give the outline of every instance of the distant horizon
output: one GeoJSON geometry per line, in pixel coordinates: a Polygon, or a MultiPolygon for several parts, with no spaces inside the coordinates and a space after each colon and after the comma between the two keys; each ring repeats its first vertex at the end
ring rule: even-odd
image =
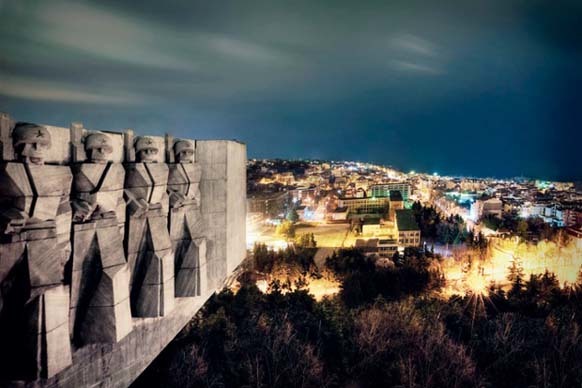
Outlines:
{"type": "MultiPolygon", "coordinates": [[[[550,177],[532,174],[517,173],[500,175],[471,173],[472,174],[454,173],[448,173],[443,169],[436,169],[434,170],[418,168],[410,168],[406,169],[391,163],[381,162],[372,160],[368,161],[355,159],[337,158],[305,157],[283,157],[279,156],[265,157],[253,155],[248,159],[276,160],[299,161],[327,161],[350,162],[357,162],[373,164],[392,168],[403,173],[408,173],[412,171],[428,175],[432,175],[436,172],[440,176],[464,178],[497,179],[506,179],[521,178],[560,182],[577,182],[582,181],[582,168],[580,171],[580,175],[576,177],[569,177],[562,175],[550,177]]],[[[12,116],[11,111],[0,109],[0,112],[9,114],[15,121],[34,122],[44,125],[67,127],[73,122],[78,122],[82,120],[72,120],[68,122],[47,122],[47,120],[30,120],[24,117],[18,117],[12,116]]],[[[83,122],[84,127],[92,130],[113,131],[122,131],[129,128],[107,128],[98,126],[96,127],[87,122],[83,122]]],[[[233,138],[232,139],[211,137],[203,138],[191,138],[195,140],[233,140],[244,144],[249,148],[249,143],[241,139],[233,138]]],[[[154,129],[148,135],[157,136],[162,136],[168,131],[161,131],[154,129]]],[[[138,135],[144,131],[140,125],[130,126],[138,135]]],[[[184,139],[188,136],[186,131],[180,131],[185,134],[184,139]]],[[[421,165],[419,163],[414,165],[421,165]]]]}
{"type": "Polygon", "coordinates": [[[273,158],[249,157],[248,160],[265,160],[276,161],[276,160],[293,162],[297,161],[302,162],[316,161],[321,162],[333,162],[364,163],[393,169],[404,174],[410,174],[413,170],[415,174],[430,175],[434,175],[436,172],[438,177],[462,178],[477,179],[492,179],[507,180],[518,179],[537,180],[555,182],[569,182],[574,183],[582,181],[582,178],[558,179],[554,179],[522,175],[504,176],[486,176],[474,175],[452,174],[442,173],[438,171],[425,172],[425,171],[413,169],[408,170],[402,169],[394,165],[369,161],[358,160],[340,159],[301,158],[273,158]]]}

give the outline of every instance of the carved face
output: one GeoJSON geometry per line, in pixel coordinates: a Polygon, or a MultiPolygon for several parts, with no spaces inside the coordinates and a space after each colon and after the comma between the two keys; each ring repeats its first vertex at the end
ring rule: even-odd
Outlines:
{"type": "Polygon", "coordinates": [[[138,162],[150,163],[157,162],[156,157],[159,151],[154,142],[152,138],[148,137],[139,137],[136,142],[135,146],[136,152],[136,157],[138,162]]]}
{"type": "Polygon", "coordinates": [[[29,163],[43,165],[47,152],[51,145],[51,140],[50,135],[46,128],[35,124],[25,123],[17,123],[13,131],[13,144],[18,160],[24,163],[29,163]]]}
{"type": "Polygon", "coordinates": [[[177,163],[192,163],[194,156],[194,150],[191,142],[182,140],[175,143],[174,148],[175,159],[177,163]]]}
{"type": "Polygon", "coordinates": [[[93,163],[107,163],[109,156],[113,151],[112,141],[111,141],[110,137],[105,134],[101,133],[95,133],[87,136],[85,140],[85,150],[87,154],[89,161],[93,163]]]}

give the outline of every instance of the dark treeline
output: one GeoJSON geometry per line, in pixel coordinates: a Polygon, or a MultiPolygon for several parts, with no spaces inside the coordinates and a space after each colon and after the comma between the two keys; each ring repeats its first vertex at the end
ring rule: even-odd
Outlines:
{"type": "Polygon", "coordinates": [[[375,266],[376,256],[367,256],[357,249],[345,249],[333,254],[326,262],[326,266],[342,279],[340,297],[343,303],[350,308],[355,308],[373,302],[378,296],[388,301],[397,300],[405,296],[417,296],[429,291],[433,291],[441,287],[444,281],[442,275],[437,271],[428,269],[434,256],[417,249],[407,248],[403,256],[396,254],[393,259],[395,265],[386,267],[375,266]]]}
{"type": "Polygon", "coordinates": [[[474,238],[467,231],[466,225],[462,218],[458,215],[446,217],[443,217],[434,207],[421,205],[420,202],[414,202],[412,208],[416,221],[419,226],[423,239],[442,244],[457,244],[465,242],[474,238]]]}
{"type": "Polygon", "coordinates": [[[510,272],[511,287],[507,292],[491,285],[488,296],[472,295],[444,299],[435,293],[442,283],[442,275],[431,269],[432,255],[412,249],[394,258],[395,266],[378,267],[373,259],[351,249],[339,251],[326,263],[342,282],[341,293],[335,297],[317,302],[304,288],[283,294],[277,286],[268,294],[261,293],[252,283],[244,284],[236,294],[226,290],[212,297],[202,310],[138,380],[134,386],[228,387],[573,387],[582,385],[582,276],[577,283],[561,290],[554,275],[547,273],[525,279],[519,262],[514,263],[510,272]]]}
{"type": "Polygon", "coordinates": [[[264,244],[259,243],[254,245],[252,265],[248,268],[263,273],[272,273],[276,267],[284,267],[287,269],[295,269],[299,271],[303,274],[316,271],[313,259],[316,252],[316,242],[312,233],[308,233],[297,236],[294,243],[285,248],[277,251],[270,249],[264,244]]]}
{"type": "Polygon", "coordinates": [[[555,240],[560,233],[561,229],[555,226],[549,224],[539,217],[534,217],[522,218],[518,217],[516,213],[504,213],[501,218],[490,215],[481,218],[480,222],[487,227],[493,230],[509,233],[519,236],[522,240],[530,240],[534,241],[541,240],[555,240]]]}
{"type": "MultiPolygon", "coordinates": [[[[415,202],[412,206],[414,215],[424,240],[442,244],[451,244],[468,243],[471,245],[476,241],[486,241],[478,236],[467,230],[466,224],[460,215],[453,215],[446,217],[442,215],[432,206],[424,206],[419,202],[415,202]]],[[[516,212],[505,212],[501,218],[489,214],[478,221],[486,227],[492,230],[518,236],[524,241],[555,240],[560,233],[560,228],[550,225],[538,217],[520,218],[516,212]]]]}

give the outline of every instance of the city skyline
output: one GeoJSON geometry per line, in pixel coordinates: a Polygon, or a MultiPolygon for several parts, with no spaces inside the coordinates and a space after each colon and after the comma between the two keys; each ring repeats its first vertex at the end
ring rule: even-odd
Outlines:
{"type": "MultiPolygon", "coordinates": [[[[488,179],[508,181],[525,179],[526,180],[535,180],[553,182],[567,182],[568,180],[560,180],[544,179],[543,177],[519,175],[513,176],[485,176],[466,174],[468,175],[458,174],[452,174],[440,173],[436,171],[408,170],[405,170],[394,165],[377,162],[360,160],[331,160],[311,158],[250,158],[249,161],[274,161],[297,162],[310,162],[341,164],[350,164],[355,163],[390,169],[406,175],[422,175],[456,179],[469,179],[486,180],[488,179]]],[[[573,183],[578,183],[580,180],[570,180],[573,183]]]]}
{"type": "Polygon", "coordinates": [[[355,160],[391,165],[404,171],[501,178],[520,176],[557,180],[582,180],[577,151],[582,140],[582,77],[581,4],[568,0],[557,5],[540,1],[402,2],[302,2],[286,3],[258,2],[209,4],[173,2],[172,7],[156,2],[146,2],[136,10],[129,1],[75,2],[63,0],[49,3],[1,1],[0,11],[5,17],[0,42],[4,53],[0,73],[0,109],[20,120],[67,126],[71,121],[82,121],[89,128],[133,128],[138,132],[158,134],[169,132],[188,138],[235,138],[247,143],[250,157],[263,158],[355,160]]]}

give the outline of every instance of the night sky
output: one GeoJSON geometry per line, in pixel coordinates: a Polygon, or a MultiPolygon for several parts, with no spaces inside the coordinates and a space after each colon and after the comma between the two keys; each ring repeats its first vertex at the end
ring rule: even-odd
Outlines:
{"type": "Polygon", "coordinates": [[[0,0],[0,109],[19,120],[67,126],[73,121],[82,121],[87,128],[117,130],[131,127],[141,134],[171,133],[179,137],[240,139],[248,144],[249,157],[313,158],[369,161],[432,173],[506,177],[520,175],[552,179],[582,179],[582,1],[537,0],[429,1],[206,1],[52,1],[0,0]]]}

